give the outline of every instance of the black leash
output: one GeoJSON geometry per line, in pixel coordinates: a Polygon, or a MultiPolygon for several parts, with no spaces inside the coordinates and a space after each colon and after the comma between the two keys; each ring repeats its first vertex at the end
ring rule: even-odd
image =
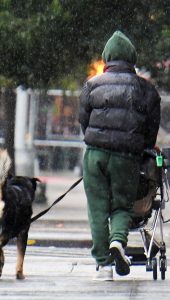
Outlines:
{"type": "Polygon", "coordinates": [[[82,177],[78,179],[67,191],[56,199],[52,204],[51,206],[46,209],[42,211],[33,217],[31,218],[31,222],[29,223],[32,223],[48,212],[54,205],[58,203],[61,199],[65,197],[65,195],[73,189],[82,181],[83,177],[82,177]]]}

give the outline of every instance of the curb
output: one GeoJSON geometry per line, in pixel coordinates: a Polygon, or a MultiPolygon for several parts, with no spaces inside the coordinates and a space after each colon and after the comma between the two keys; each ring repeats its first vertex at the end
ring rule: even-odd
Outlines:
{"type": "MultiPolygon", "coordinates": [[[[92,246],[92,241],[88,240],[68,240],[70,239],[62,240],[58,240],[48,239],[50,240],[44,239],[28,239],[27,244],[28,248],[29,246],[42,247],[46,247],[65,248],[78,248],[83,249],[81,248],[86,248],[90,250],[92,246]]],[[[129,246],[128,248],[127,246],[125,253],[127,256],[131,257],[132,261],[132,265],[146,265],[146,256],[145,256],[143,247],[135,246],[129,246]]],[[[9,245],[14,245],[16,244],[15,239],[9,242],[9,245]]]]}
{"type": "Polygon", "coordinates": [[[91,248],[92,244],[92,242],[88,240],[55,240],[49,239],[51,240],[41,239],[28,239],[27,245],[30,246],[37,246],[50,247],[54,247],[59,248],[57,247],[66,248],[91,248]]]}
{"type": "MultiPolygon", "coordinates": [[[[67,240],[69,239],[63,240],[45,239],[34,239],[28,238],[27,242],[27,246],[31,246],[48,247],[53,247],[60,248],[58,247],[65,248],[91,248],[92,244],[93,243],[89,240],[67,240]]],[[[9,245],[16,245],[16,239],[11,239],[8,244],[9,245]]]]}

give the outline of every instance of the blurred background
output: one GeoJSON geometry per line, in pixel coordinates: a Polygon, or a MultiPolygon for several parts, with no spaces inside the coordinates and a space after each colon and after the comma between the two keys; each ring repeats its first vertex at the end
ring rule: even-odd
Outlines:
{"type": "Polygon", "coordinates": [[[141,76],[152,82],[158,89],[162,99],[161,108],[162,112],[161,123],[157,143],[162,148],[166,148],[168,155],[170,146],[170,4],[169,0],[140,1],[136,0],[109,0],[43,0],[0,0],[0,7],[0,135],[0,145],[7,148],[13,160],[12,172],[17,175],[38,176],[55,176],[64,172],[76,177],[82,175],[82,160],[85,147],[82,134],[78,120],[79,96],[83,83],[90,77],[103,71],[104,65],[101,56],[105,43],[115,30],[121,30],[131,39],[135,46],[138,54],[136,72],[141,76]]]}

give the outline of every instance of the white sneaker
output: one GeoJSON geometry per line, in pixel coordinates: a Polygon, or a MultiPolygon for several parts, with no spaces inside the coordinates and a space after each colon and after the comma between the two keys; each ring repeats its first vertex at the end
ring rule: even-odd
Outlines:
{"type": "Polygon", "coordinates": [[[129,266],[131,263],[130,259],[125,254],[124,248],[123,248],[121,243],[117,241],[113,241],[110,245],[110,250],[111,254],[114,259],[115,263],[115,269],[118,275],[123,276],[128,275],[130,272],[130,268],[129,266]]]}
{"type": "Polygon", "coordinates": [[[93,279],[93,280],[100,281],[113,281],[113,271],[112,266],[108,265],[110,266],[99,266],[99,268],[96,272],[96,274],[94,278],[93,279]]]}

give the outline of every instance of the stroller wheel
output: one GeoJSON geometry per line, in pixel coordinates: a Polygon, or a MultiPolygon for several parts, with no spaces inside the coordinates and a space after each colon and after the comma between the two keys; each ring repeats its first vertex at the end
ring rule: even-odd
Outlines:
{"type": "Polygon", "coordinates": [[[166,265],[167,265],[166,262],[166,258],[160,258],[160,265],[161,279],[164,280],[165,280],[165,273],[167,268],[166,265]]]}
{"type": "Polygon", "coordinates": [[[153,275],[153,279],[156,280],[157,280],[157,258],[153,258],[152,261],[152,265],[153,275]]]}

